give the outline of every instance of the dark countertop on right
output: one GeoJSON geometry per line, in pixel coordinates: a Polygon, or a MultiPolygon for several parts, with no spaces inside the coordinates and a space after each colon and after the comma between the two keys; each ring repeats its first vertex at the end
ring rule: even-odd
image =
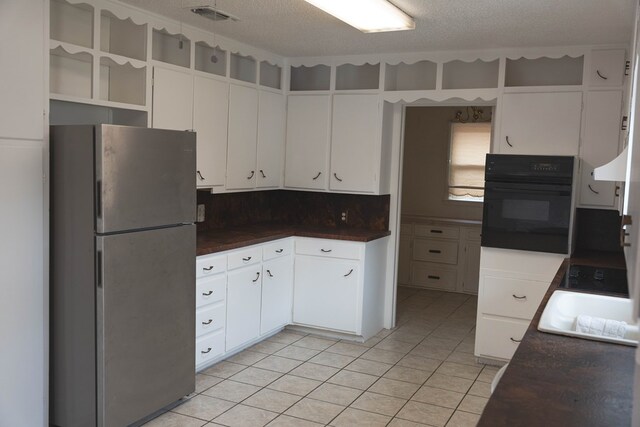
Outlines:
{"type": "Polygon", "coordinates": [[[632,415],[635,347],[588,340],[540,332],[536,329],[541,315],[551,295],[555,291],[570,263],[602,267],[625,268],[622,254],[582,252],[563,262],[542,301],[520,345],[486,406],[478,425],[486,427],[515,426],[574,426],[578,427],[599,426],[630,426],[632,415]]]}

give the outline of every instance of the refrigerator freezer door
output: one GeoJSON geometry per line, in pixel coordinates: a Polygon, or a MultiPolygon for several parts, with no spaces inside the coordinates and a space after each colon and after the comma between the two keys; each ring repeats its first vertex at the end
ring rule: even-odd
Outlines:
{"type": "Polygon", "coordinates": [[[97,257],[97,383],[98,427],[120,427],[128,425],[191,393],[195,387],[195,362],[193,356],[195,352],[195,224],[174,227],[96,237],[97,257]]]}
{"type": "Polygon", "coordinates": [[[196,148],[195,133],[191,132],[106,125],[96,126],[95,144],[96,192],[96,232],[106,233],[194,222],[196,206],[196,148]]]}

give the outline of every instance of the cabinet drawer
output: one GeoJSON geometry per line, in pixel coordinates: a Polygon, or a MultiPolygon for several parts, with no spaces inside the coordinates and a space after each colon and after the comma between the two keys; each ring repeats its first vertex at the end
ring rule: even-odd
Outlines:
{"type": "Polygon", "coordinates": [[[625,49],[616,49],[612,50],[592,50],[589,83],[592,86],[619,86],[623,83],[625,64],[625,49]]]}
{"type": "Polygon", "coordinates": [[[479,307],[481,313],[518,318],[525,320],[531,320],[541,302],[544,295],[550,283],[529,280],[495,276],[484,276],[482,279],[482,288],[480,296],[479,307]]]}
{"type": "Polygon", "coordinates": [[[453,268],[437,264],[417,262],[412,262],[412,276],[413,284],[426,286],[446,290],[455,290],[456,288],[457,271],[453,268]]]}
{"type": "Polygon", "coordinates": [[[196,311],[196,338],[217,330],[224,329],[226,313],[225,308],[226,306],[224,302],[220,302],[196,311]]]}
{"type": "Polygon", "coordinates": [[[361,243],[324,239],[297,238],[296,241],[296,254],[319,256],[335,258],[354,259],[361,259],[363,255],[364,244],[361,243]]]}
{"type": "Polygon", "coordinates": [[[420,239],[414,238],[413,259],[417,261],[425,261],[452,264],[457,264],[458,254],[458,241],[451,241],[431,239],[420,239]]]}
{"type": "Polygon", "coordinates": [[[222,274],[211,277],[208,277],[197,280],[196,285],[196,307],[200,307],[209,304],[220,301],[224,301],[226,297],[226,275],[222,274]]]}
{"type": "Polygon", "coordinates": [[[264,261],[291,254],[293,250],[293,240],[291,239],[278,240],[278,241],[266,244],[263,245],[263,259],[264,261]]]}
{"type": "Polygon", "coordinates": [[[204,336],[196,339],[196,353],[195,358],[197,366],[201,365],[224,353],[225,341],[225,337],[224,330],[220,330],[220,331],[210,334],[204,336]]]}
{"type": "Polygon", "coordinates": [[[464,228],[463,230],[465,239],[467,240],[476,241],[480,241],[481,239],[481,228],[477,227],[479,228],[464,228]]]}
{"type": "Polygon", "coordinates": [[[530,322],[514,319],[495,319],[487,318],[482,316],[477,327],[476,346],[476,355],[510,360],[524,336],[530,322]]]}
{"type": "Polygon", "coordinates": [[[416,224],[414,227],[414,233],[416,236],[427,237],[435,237],[443,239],[459,239],[460,231],[459,227],[449,226],[434,225],[422,224],[416,224]]]}
{"type": "Polygon", "coordinates": [[[227,260],[225,255],[207,255],[203,256],[197,257],[196,262],[196,278],[217,274],[225,271],[226,269],[227,260]]]}
{"type": "Polygon", "coordinates": [[[261,262],[262,258],[262,247],[251,247],[251,248],[235,251],[228,254],[228,269],[230,270],[241,267],[261,262]]]}

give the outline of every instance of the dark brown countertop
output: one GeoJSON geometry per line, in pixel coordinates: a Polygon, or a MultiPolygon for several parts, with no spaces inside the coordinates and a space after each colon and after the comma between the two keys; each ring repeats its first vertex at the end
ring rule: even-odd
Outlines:
{"type": "Polygon", "coordinates": [[[275,225],[252,225],[225,229],[221,229],[198,232],[197,239],[197,256],[204,255],[252,245],[293,236],[367,242],[390,235],[390,231],[386,230],[381,231],[377,230],[341,228],[299,226],[275,225]]]}
{"type": "Polygon", "coordinates": [[[624,267],[624,259],[620,256],[600,256],[596,253],[584,253],[565,260],[555,276],[522,341],[486,407],[478,425],[487,427],[512,426],[630,426],[633,402],[634,360],[635,347],[587,340],[539,332],[537,326],[541,315],[551,295],[557,288],[570,262],[597,266],[624,267]]]}

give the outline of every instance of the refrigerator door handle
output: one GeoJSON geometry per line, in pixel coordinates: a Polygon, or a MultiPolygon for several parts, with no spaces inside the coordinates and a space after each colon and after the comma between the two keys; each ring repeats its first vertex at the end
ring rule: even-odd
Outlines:
{"type": "Polygon", "coordinates": [[[102,184],[101,180],[96,180],[96,191],[95,195],[96,207],[96,217],[101,219],[102,215],[102,184]]]}
{"type": "Polygon", "coordinates": [[[96,256],[96,282],[98,287],[102,288],[103,282],[102,278],[103,274],[102,275],[103,265],[103,255],[102,250],[98,250],[96,256]]]}

